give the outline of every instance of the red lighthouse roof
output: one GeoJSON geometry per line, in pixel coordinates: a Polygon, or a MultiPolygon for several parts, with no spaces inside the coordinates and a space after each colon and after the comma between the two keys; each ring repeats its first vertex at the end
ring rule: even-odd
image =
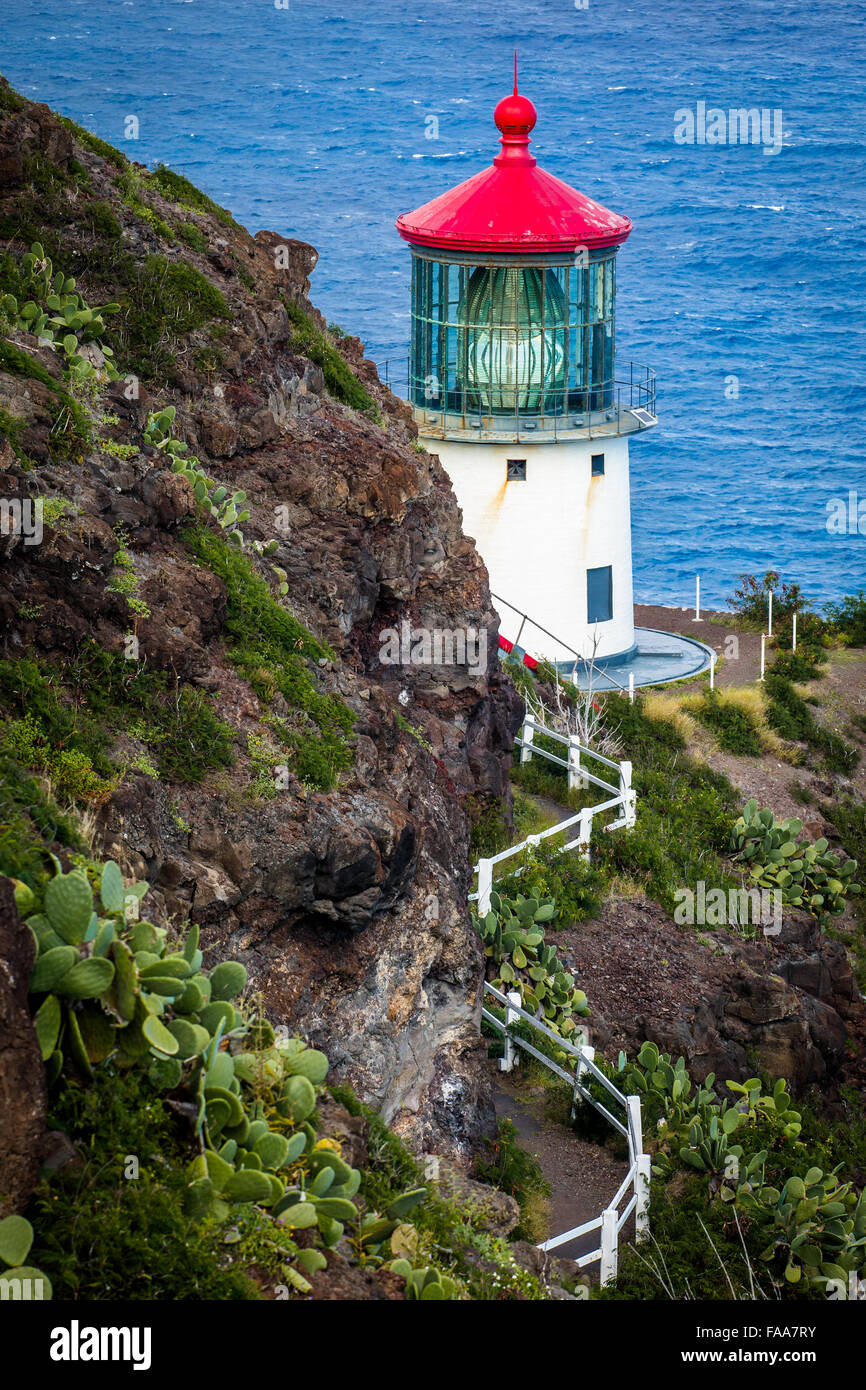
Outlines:
{"type": "Polygon", "coordinates": [[[540,168],[529,151],[530,135],[538,117],[533,102],[518,93],[515,71],[514,93],[498,102],[493,118],[501,133],[501,150],[490,167],[412,212],[402,215],[395,223],[403,239],[413,244],[455,251],[490,253],[573,253],[579,246],[589,249],[611,247],[624,242],[632,228],[631,219],[611,211],[540,168]]]}

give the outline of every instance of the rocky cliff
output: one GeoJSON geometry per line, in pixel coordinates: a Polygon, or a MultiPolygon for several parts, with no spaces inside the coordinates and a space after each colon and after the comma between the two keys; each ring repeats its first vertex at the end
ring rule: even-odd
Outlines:
{"type": "MultiPolygon", "coordinates": [[[[53,786],[52,813],[76,807],[63,851],[58,827],[71,817],[55,816],[46,833],[59,852],[70,852],[81,833],[150,884],[165,919],[196,920],[209,950],[227,950],[246,964],[274,1019],[326,1049],[338,1073],[423,1148],[463,1153],[489,1120],[478,1035],[481,956],[466,902],[471,821],[491,799],[508,795],[509,751],[522,706],[496,662],[497,623],[485,574],[439,461],[419,447],[409,412],[380,382],[357,339],[331,332],[306,298],[317,252],[303,244],[261,231],[255,238],[176,174],[151,173],[48,111],[0,90],[0,236],[5,244],[0,295],[11,293],[19,311],[6,325],[0,379],[0,493],[14,509],[0,540],[1,702],[15,736],[5,755],[23,769],[47,772],[53,786]],[[104,334],[81,346],[79,357],[97,370],[70,387],[61,377],[62,354],[26,330],[28,284],[46,259],[89,305],[106,307],[104,334]],[[430,632],[475,629],[483,633],[489,660],[457,665],[383,663],[381,634],[407,624],[430,632]],[[241,551],[176,470],[165,440],[147,428],[167,406],[177,412],[165,433],[195,459],[210,482],[244,496],[241,551]],[[16,526],[14,506],[41,498],[40,543],[16,526]],[[106,383],[104,347],[112,349],[117,377],[106,383]]],[[[22,842],[44,822],[31,805],[14,805],[22,842]]]]}

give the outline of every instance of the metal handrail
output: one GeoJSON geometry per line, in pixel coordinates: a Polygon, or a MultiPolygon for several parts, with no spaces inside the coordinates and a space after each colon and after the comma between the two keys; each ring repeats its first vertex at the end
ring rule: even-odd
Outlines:
{"type": "Polygon", "coordinates": [[[513,646],[517,646],[519,637],[522,633],[524,625],[528,622],[537,630],[568,651],[575,657],[575,666],[572,674],[576,673],[577,662],[589,669],[591,673],[596,673],[608,681],[622,693],[626,695],[630,693],[628,688],[620,683],[607,669],[603,669],[598,666],[594,659],[580,655],[571,645],[545,628],[539,623],[507,600],[491,591],[491,598],[498,604],[503,604],[521,619],[521,625],[513,646]]]}
{"type": "MultiPolygon", "coordinates": [[[[392,375],[392,361],[400,362],[399,386],[405,381],[405,397],[414,408],[440,417],[442,430],[446,431],[448,419],[459,420],[458,433],[467,430],[532,436],[551,435],[555,441],[561,434],[585,433],[589,439],[608,432],[612,415],[617,424],[626,412],[641,408],[654,416],[657,389],[655,372],[649,366],[628,361],[628,376],[621,375],[625,368],[624,359],[616,358],[612,376],[599,385],[562,390],[561,410],[544,410],[543,404],[553,393],[541,392],[542,410],[530,413],[519,409],[515,390],[515,410],[498,416],[467,409],[465,389],[461,396],[460,408],[453,411],[447,409],[447,391],[430,398],[427,376],[413,376],[411,357],[409,352],[405,358],[391,359],[376,364],[380,379],[392,391],[399,382],[392,375]],[[569,394],[586,396],[585,409],[569,406],[569,394]],[[592,396],[611,396],[606,405],[592,407],[592,396]],[[446,400],[440,404],[441,394],[445,394],[446,400]],[[623,403],[627,391],[628,405],[623,403]]],[[[637,430],[648,428],[647,423],[637,420],[637,430]]]]}
{"type": "Polygon", "coordinates": [[[598,1248],[578,1257],[575,1262],[581,1268],[600,1261],[602,1284],[616,1276],[619,1236],[631,1216],[635,1214],[637,1239],[643,1239],[648,1228],[650,1158],[643,1150],[640,1098],[635,1096],[628,1097],[616,1087],[594,1062],[594,1051],[585,1044],[576,1047],[550,1029],[545,1023],[522,1008],[518,993],[507,995],[485,980],[482,992],[491,996],[505,1011],[505,1019],[497,1018],[482,1002],[481,1015],[505,1040],[505,1056],[500,1065],[509,1071],[515,1060],[513,1049],[517,1047],[536,1059],[573,1088],[572,1116],[578,1096],[586,1100],[626,1139],[629,1153],[629,1168],[619,1187],[600,1216],[545,1241],[537,1247],[543,1251],[550,1251],[597,1230],[601,1230],[601,1244],[598,1248]],[[548,1038],[573,1061],[574,1071],[570,1072],[512,1029],[518,1018],[548,1038]],[[626,1112],[625,1125],[581,1083],[585,1074],[596,1079],[626,1112]],[[619,1208],[630,1189],[632,1194],[621,1213],[619,1208]]]}

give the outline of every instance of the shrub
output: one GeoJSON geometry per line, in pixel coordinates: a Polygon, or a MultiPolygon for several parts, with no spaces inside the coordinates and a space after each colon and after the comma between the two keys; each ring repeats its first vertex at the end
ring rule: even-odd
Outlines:
{"type": "Polygon", "coordinates": [[[513,1196],[520,1206],[520,1222],[511,1233],[512,1240],[525,1240],[536,1243],[544,1239],[547,1233],[548,1209],[547,1199],[551,1189],[536,1158],[521,1147],[516,1128],[511,1120],[504,1117],[499,1119],[496,1137],[485,1141],[475,1160],[475,1177],[513,1196]]]}
{"type": "Polygon", "coordinates": [[[777,672],[774,665],[765,675],[765,688],[770,700],[768,711],[768,722],[782,737],[805,742],[820,754],[827,769],[848,775],[857,767],[860,757],[859,751],[848,744],[837,734],[816,722],[808,706],[787,677],[777,672]]]}
{"type": "Polygon", "coordinates": [[[558,930],[596,915],[600,909],[605,887],[603,874],[576,850],[562,852],[561,843],[554,843],[552,838],[524,851],[522,856],[506,863],[503,867],[510,868],[512,864],[522,871],[506,873],[498,882],[499,891],[506,893],[520,892],[533,898],[555,900],[556,912],[552,925],[558,930]]]}
{"type": "Polygon", "coordinates": [[[866,592],[860,589],[856,595],[846,595],[840,603],[831,603],[826,605],[827,616],[834,630],[846,639],[853,646],[866,646],[866,592]]]}
{"type": "Polygon", "coordinates": [[[336,783],[339,773],[351,765],[354,756],[346,738],[354,726],[354,713],[337,697],[321,691],[308,662],[333,658],[331,650],[312,636],[294,615],[276,601],[267,585],[244,554],[214,532],[201,528],[185,532],[185,540],[198,560],[222,578],[227,588],[226,630],[228,655],[235,666],[248,680],[264,704],[269,705],[278,690],[293,712],[292,722],[271,718],[269,728],[290,754],[290,767],[302,782],[328,790],[336,783]]]}
{"type": "Polygon", "coordinates": [[[802,907],[821,920],[830,915],[842,915],[847,894],[858,895],[861,890],[854,878],[858,862],[850,857],[844,861],[828,848],[828,841],[821,837],[812,845],[801,842],[802,822],[794,817],[777,823],[770,809],[759,810],[756,799],[750,799],[732,829],[731,847],[744,861],[756,886],[781,892],[783,902],[802,907]]]}
{"type": "MultiPolygon", "coordinates": [[[[846,1281],[849,1271],[863,1268],[866,1231],[866,1194],[858,1194],[833,1171],[815,1165],[799,1138],[803,1128],[801,1112],[794,1110],[783,1079],[766,1089],[761,1079],[725,1083],[735,1099],[717,1100],[714,1073],[694,1089],[682,1058],[675,1063],[651,1042],[645,1042],[634,1063],[621,1054],[615,1080],[621,1089],[641,1096],[644,1122],[658,1137],[652,1173],[667,1184],[684,1170],[700,1174],[707,1221],[716,1229],[737,1214],[736,1237],[745,1241],[746,1260],[759,1279],[769,1278],[775,1294],[782,1295],[801,1284],[823,1294],[830,1280],[846,1281]]],[[[654,1235],[658,1242],[657,1209],[654,1201],[654,1235]]],[[[682,1229],[673,1242],[680,1247],[682,1229]]]]}
{"type": "Polygon", "coordinates": [[[317,327],[313,319],[291,300],[286,299],[284,303],[293,327],[291,347],[322,368],[326,386],[330,393],[354,409],[371,414],[375,410],[374,402],[340,354],[317,327]]]}
{"type": "Polygon", "coordinates": [[[246,984],[246,970],[240,962],[222,961],[205,971],[195,925],[183,940],[139,917],[137,906],[149,891],[147,883],[126,884],[117,865],[85,862],[69,873],[59,872],[37,893],[16,883],[16,900],[37,942],[37,959],[30,980],[35,1030],[57,1112],[88,1131],[90,1158],[80,1173],[63,1173],[40,1202],[40,1247],[63,1292],[88,1296],[96,1286],[104,1297],[167,1297],[179,1285],[188,1297],[204,1297],[198,1278],[225,1297],[248,1296],[247,1281],[220,1276],[220,1230],[237,1209],[254,1206],[276,1222],[271,1240],[286,1282],[302,1293],[311,1289],[303,1273],[327,1266],[320,1249],[337,1246],[349,1222],[359,1251],[378,1264],[398,1252],[387,1243],[410,1211],[427,1197],[424,1186],[400,1194],[383,1212],[360,1212],[354,1201],[362,1176],[339,1156],[339,1144],[317,1138],[316,1103],[329,1068],[327,1056],[294,1038],[278,1042],[269,1022],[237,1001],[246,984]],[[105,1078],[97,1113],[70,1094],[74,1077],[88,1085],[105,1078]],[[170,1127],[171,1106],[193,1119],[185,1139],[170,1127]],[[116,1069],[124,1076],[122,1091],[111,1088],[116,1069]],[[307,1234],[303,1251],[293,1240],[299,1230],[307,1234]]]}
{"type": "Polygon", "coordinates": [[[777,571],[768,570],[761,580],[752,575],[742,574],[734,594],[727,599],[731,609],[749,622],[763,625],[767,622],[769,593],[773,592],[774,619],[777,614],[780,620],[795,610],[799,612],[808,605],[799,584],[782,581],[777,571]]]}
{"type": "Polygon", "coordinates": [[[520,995],[523,1009],[544,1022],[555,1032],[567,1038],[576,1029],[575,1016],[589,1013],[585,992],[576,988],[573,976],[565,969],[554,948],[546,943],[544,924],[551,920],[556,910],[553,901],[544,902],[518,894],[511,898],[504,891],[491,893],[490,910],[483,918],[473,914],[490,965],[488,973],[494,986],[503,993],[516,989],[520,995]]]}
{"type": "Polygon", "coordinates": [[[714,692],[708,692],[701,701],[689,707],[692,714],[713,731],[719,747],[724,751],[743,756],[759,756],[762,750],[758,728],[743,708],[714,692]]]}
{"type": "Polygon", "coordinates": [[[217,204],[184,176],[159,163],[148,177],[148,182],[157,188],[164,197],[186,207],[210,214],[225,225],[234,225],[234,220],[229,212],[217,204]]]}
{"type": "Polygon", "coordinates": [[[230,319],[231,311],[221,291],[193,266],[183,261],[172,261],[162,255],[151,255],[146,258],[134,280],[129,284],[118,315],[110,334],[116,354],[145,380],[168,375],[174,360],[174,349],[188,336],[215,319],[230,319]]]}
{"type": "Polygon", "coordinates": [[[593,835],[592,852],[595,865],[608,874],[619,874],[639,883],[647,894],[673,914],[681,887],[703,880],[707,886],[727,889],[739,886],[725,862],[736,793],[728,780],[705,765],[694,761],[686,754],[683,736],[669,721],[647,717],[641,696],[632,704],[610,695],[615,700],[619,734],[634,761],[633,784],[637,792],[637,820],[634,829],[593,835]]]}

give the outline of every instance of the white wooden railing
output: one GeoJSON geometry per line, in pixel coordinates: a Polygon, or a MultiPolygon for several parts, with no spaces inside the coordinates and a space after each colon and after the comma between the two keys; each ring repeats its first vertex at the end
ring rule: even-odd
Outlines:
{"type": "Polygon", "coordinates": [[[547,728],[528,715],[524,720],[520,736],[515,741],[521,749],[520,759],[523,764],[535,756],[540,756],[567,770],[569,790],[586,788],[591,784],[610,794],[608,798],[597,804],[587,807],[541,832],[531,835],[516,845],[493,856],[480,858],[474,869],[478,877],[478,890],[469,895],[469,900],[478,903],[478,913],[483,916],[489,911],[495,866],[546,839],[577,827],[577,834],[562,847],[562,853],[576,848],[585,859],[589,858],[593,817],[617,808],[621,814],[605,828],[609,832],[621,827],[630,828],[636,823],[636,794],[632,786],[632,764],[628,761],[617,762],[580,743],[576,736],[566,736],[547,728]],[[586,759],[593,759],[616,774],[616,783],[595,775],[586,768],[586,759]],[[538,733],[567,749],[565,758],[539,746],[534,740],[538,733]]]}
{"type": "MultiPolygon", "coordinates": [[[[580,1268],[600,1261],[600,1281],[605,1284],[617,1276],[619,1234],[634,1213],[636,1240],[642,1240],[648,1232],[650,1158],[643,1150],[640,1098],[622,1094],[595,1064],[585,1030],[579,1032],[578,1046],[568,1041],[521,1007],[521,996],[516,990],[504,995],[492,983],[484,981],[484,998],[505,1008],[504,1022],[482,1004],[482,1017],[504,1036],[505,1048],[500,1067],[509,1072],[519,1059],[518,1048],[526,1051],[572,1087],[572,1119],[579,1098],[594,1106],[628,1141],[629,1169],[618,1191],[597,1218],[547,1240],[538,1248],[548,1251],[600,1230],[600,1247],[576,1259],[580,1268]],[[520,1019],[553,1043],[571,1060],[571,1071],[510,1030],[520,1019]],[[624,1113],[622,1120],[592,1095],[585,1083],[591,1077],[601,1084],[624,1113]]],[[[569,790],[596,786],[609,796],[495,856],[481,857],[475,867],[479,889],[468,897],[478,904],[479,917],[490,911],[495,866],[550,837],[578,827],[576,836],[561,847],[563,853],[576,848],[588,860],[593,817],[618,808],[620,814],[605,830],[634,827],[636,816],[636,794],[632,786],[632,764],[628,761],[617,762],[581,743],[575,735],[565,736],[526,716],[518,740],[522,764],[539,755],[567,770],[569,790]],[[565,748],[564,758],[538,745],[534,737],[540,734],[565,748]],[[615,782],[588,771],[586,760],[594,760],[615,775],[615,782]]]]}
{"type": "Polygon", "coordinates": [[[484,997],[505,1009],[504,1022],[482,1004],[482,1017],[505,1038],[505,1053],[499,1064],[502,1070],[510,1071],[518,1060],[517,1048],[524,1050],[572,1087],[572,1119],[579,1098],[591,1104],[628,1142],[629,1168],[619,1188],[601,1213],[591,1220],[550,1238],[537,1248],[549,1252],[596,1231],[601,1232],[598,1248],[574,1258],[580,1268],[600,1262],[600,1283],[605,1284],[617,1275],[619,1236],[630,1217],[634,1215],[636,1241],[642,1241],[649,1233],[650,1156],[643,1151],[641,1104],[639,1097],[623,1095],[594,1063],[594,1049],[586,1044],[584,1033],[578,1046],[569,1042],[521,1007],[521,996],[515,991],[505,995],[489,982],[484,982],[484,997]],[[571,1071],[511,1030],[520,1019],[553,1043],[570,1059],[571,1071]],[[591,1094],[587,1083],[591,1077],[600,1083],[623,1113],[622,1120],[591,1094]]]}

